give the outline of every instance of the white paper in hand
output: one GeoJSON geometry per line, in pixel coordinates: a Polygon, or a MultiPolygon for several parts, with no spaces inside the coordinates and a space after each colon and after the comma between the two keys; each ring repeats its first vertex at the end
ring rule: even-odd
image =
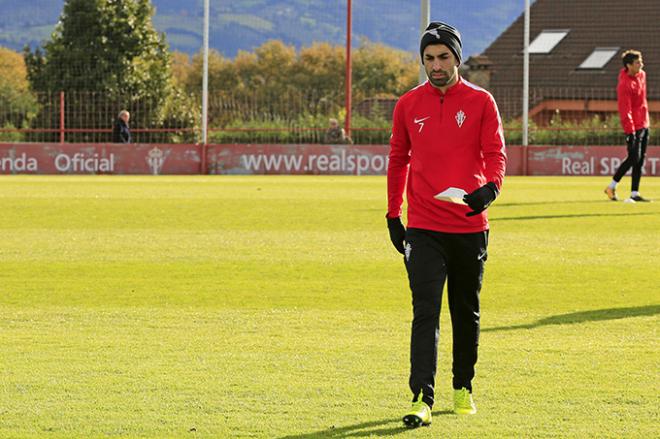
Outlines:
{"type": "Polygon", "coordinates": [[[458,188],[450,187],[445,190],[435,195],[434,198],[443,201],[459,204],[467,204],[463,200],[463,196],[467,194],[465,190],[458,188]]]}

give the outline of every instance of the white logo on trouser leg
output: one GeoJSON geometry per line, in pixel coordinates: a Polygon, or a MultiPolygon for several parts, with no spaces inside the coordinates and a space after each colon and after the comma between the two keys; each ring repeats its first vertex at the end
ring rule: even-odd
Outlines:
{"type": "Polygon", "coordinates": [[[405,255],[406,261],[409,261],[411,253],[412,248],[410,243],[406,243],[405,248],[405,255]]]}

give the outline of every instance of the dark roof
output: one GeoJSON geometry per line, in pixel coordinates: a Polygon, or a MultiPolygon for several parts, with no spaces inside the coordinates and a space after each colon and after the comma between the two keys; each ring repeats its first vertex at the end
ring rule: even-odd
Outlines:
{"type": "MultiPolygon", "coordinates": [[[[618,73],[622,67],[621,54],[628,49],[640,50],[643,55],[650,97],[653,89],[657,95],[660,88],[656,85],[660,78],[660,0],[537,0],[530,8],[530,43],[544,30],[570,30],[564,39],[559,42],[549,54],[530,54],[530,87],[611,88],[616,86],[618,73]],[[619,47],[617,54],[601,69],[577,69],[596,47],[619,47]]],[[[523,41],[524,13],[481,54],[492,62],[490,88],[521,87],[523,75],[523,41]]]]}

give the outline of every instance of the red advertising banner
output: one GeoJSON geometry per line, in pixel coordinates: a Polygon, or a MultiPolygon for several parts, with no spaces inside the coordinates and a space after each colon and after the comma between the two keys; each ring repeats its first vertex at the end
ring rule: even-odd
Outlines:
{"type": "Polygon", "coordinates": [[[0,174],[167,174],[199,174],[201,170],[201,146],[193,145],[118,144],[69,144],[49,143],[45,144],[29,143],[14,143],[4,144],[0,143],[0,174]]]}
{"type": "Polygon", "coordinates": [[[226,145],[209,145],[207,154],[208,174],[301,174],[324,175],[385,175],[387,170],[389,145],[325,145],[311,144],[289,145],[285,144],[279,145],[263,144],[259,145],[230,144],[226,145]]]}
{"type": "MultiPolygon", "coordinates": [[[[575,176],[579,175],[602,176],[612,176],[626,157],[626,146],[528,146],[526,151],[527,157],[527,175],[558,175],[575,176]]],[[[507,151],[508,158],[507,169],[507,175],[523,175],[525,149],[520,146],[508,146],[507,151]]],[[[660,176],[660,147],[656,146],[647,147],[645,163],[643,169],[645,175],[660,176]]]]}
{"type": "MultiPolygon", "coordinates": [[[[68,144],[0,143],[0,174],[201,174],[248,174],[375,175],[386,175],[389,145],[249,144],[195,145],[113,144],[68,144]]],[[[507,175],[522,175],[526,166],[527,175],[583,175],[606,176],[613,174],[626,155],[625,146],[532,146],[525,148],[518,146],[507,146],[507,175]]],[[[653,146],[648,148],[643,171],[645,175],[660,176],[660,147],[653,146]]]]}

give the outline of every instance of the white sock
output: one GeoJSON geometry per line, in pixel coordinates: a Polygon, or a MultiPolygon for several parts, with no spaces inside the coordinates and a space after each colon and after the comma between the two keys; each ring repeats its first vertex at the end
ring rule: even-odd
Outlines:
{"type": "Polygon", "coordinates": [[[611,189],[616,189],[617,183],[615,180],[612,180],[610,184],[607,186],[611,189]]]}
{"type": "Polygon", "coordinates": [[[637,191],[632,191],[631,194],[631,198],[634,197],[639,196],[639,192],[637,191]]]}

